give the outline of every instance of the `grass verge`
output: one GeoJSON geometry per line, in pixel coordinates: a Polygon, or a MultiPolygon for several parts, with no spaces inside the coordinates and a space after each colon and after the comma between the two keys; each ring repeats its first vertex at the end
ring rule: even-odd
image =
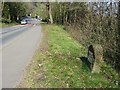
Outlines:
{"type": "Polygon", "coordinates": [[[12,26],[16,25],[18,23],[8,23],[10,24],[4,23],[0,23],[0,28],[12,26]]]}
{"type": "Polygon", "coordinates": [[[85,88],[83,87],[92,88],[108,87],[111,88],[118,88],[118,76],[116,72],[112,70],[109,66],[103,65],[101,73],[97,74],[93,73],[90,72],[90,70],[86,64],[82,62],[81,58],[79,57],[87,57],[87,49],[80,44],[72,38],[70,36],[63,28],[65,28],[63,26],[51,25],[43,25],[42,28],[43,26],[42,30],[44,34],[42,43],[40,46],[40,47],[33,58],[33,59],[30,65],[28,66],[27,71],[23,80],[18,87],[24,87],[31,88],[29,87],[36,88],[60,88],[85,88]]]}

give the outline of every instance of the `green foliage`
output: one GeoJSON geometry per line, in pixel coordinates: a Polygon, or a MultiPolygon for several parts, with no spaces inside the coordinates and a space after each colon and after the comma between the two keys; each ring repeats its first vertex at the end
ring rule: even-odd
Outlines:
{"type": "Polygon", "coordinates": [[[11,21],[11,20],[3,18],[2,19],[2,23],[8,23],[8,25],[11,21]]]}
{"type": "Polygon", "coordinates": [[[107,74],[111,76],[112,74],[112,80],[118,81],[118,74],[117,76],[116,72],[110,73],[111,69],[109,68],[110,69],[105,68],[108,66],[102,68],[101,74],[100,72],[99,74],[91,73],[91,72],[87,65],[81,61],[80,57],[87,57],[87,49],[80,44],[72,38],[70,36],[63,28],[64,28],[63,26],[51,25],[43,25],[43,32],[47,32],[48,37],[49,39],[47,40],[48,42],[49,47],[47,51],[43,52],[43,53],[40,51],[39,50],[35,57],[33,61],[30,69],[26,76],[26,81],[27,87],[33,87],[55,88],[102,88],[118,88],[118,84],[112,82],[107,79],[109,78],[106,78],[106,73],[107,74]],[[105,75],[102,71],[105,71],[105,75]]]}
{"type": "Polygon", "coordinates": [[[35,8],[33,12],[32,11],[32,15],[33,15],[37,14],[35,15],[39,16],[44,19],[47,17],[47,13],[45,3],[36,3],[35,6],[35,8]]]}
{"type": "Polygon", "coordinates": [[[11,20],[13,23],[13,21],[17,21],[17,17],[19,17],[21,20],[22,16],[26,16],[26,15],[30,14],[30,11],[31,13],[34,9],[32,8],[34,8],[31,3],[17,2],[4,2],[4,7],[2,11],[2,16],[3,18],[11,20]]]}
{"type": "Polygon", "coordinates": [[[85,2],[87,3],[80,2],[78,3],[74,2],[72,3],[54,3],[52,9],[53,19],[55,23],[59,24],[63,24],[66,26],[66,30],[78,41],[84,45],[86,47],[87,47],[91,44],[101,44],[104,50],[104,58],[106,62],[111,64],[117,71],[120,65],[119,60],[120,53],[119,46],[119,29],[118,27],[120,26],[119,23],[119,14],[118,8],[119,3],[117,2],[85,2]]]}

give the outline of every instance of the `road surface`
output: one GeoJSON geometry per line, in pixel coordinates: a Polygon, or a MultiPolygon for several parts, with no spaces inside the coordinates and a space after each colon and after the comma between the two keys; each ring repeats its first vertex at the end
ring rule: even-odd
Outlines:
{"type": "Polygon", "coordinates": [[[27,65],[29,64],[34,54],[36,49],[38,48],[41,38],[41,26],[36,25],[18,25],[16,26],[5,28],[2,29],[2,32],[0,32],[0,35],[2,35],[2,42],[0,45],[2,45],[2,49],[0,49],[0,53],[2,53],[2,88],[12,88],[16,87],[17,83],[18,85],[20,81],[27,65]]]}

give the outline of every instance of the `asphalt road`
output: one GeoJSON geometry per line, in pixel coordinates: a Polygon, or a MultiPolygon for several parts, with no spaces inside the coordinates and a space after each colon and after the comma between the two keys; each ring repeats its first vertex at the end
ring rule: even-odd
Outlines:
{"type": "Polygon", "coordinates": [[[11,40],[19,35],[27,30],[30,30],[28,29],[32,27],[32,25],[18,25],[16,26],[15,26],[4,28],[3,27],[0,33],[1,36],[0,39],[2,39],[2,42],[0,42],[0,45],[4,45],[11,41],[11,40]]]}
{"type": "Polygon", "coordinates": [[[0,35],[2,35],[2,39],[1,36],[0,39],[2,40],[2,44],[1,42],[0,45],[2,45],[2,49],[0,49],[0,53],[2,53],[2,88],[12,88],[16,87],[17,83],[18,85],[20,81],[27,65],[29,64],[35,52],[35,51],[38,47],[40,43],[41,39],[41,26],[35,25],[18,25],[16,26],[5,28],[2,29],[2,32],[0,32],[0,35]]]}

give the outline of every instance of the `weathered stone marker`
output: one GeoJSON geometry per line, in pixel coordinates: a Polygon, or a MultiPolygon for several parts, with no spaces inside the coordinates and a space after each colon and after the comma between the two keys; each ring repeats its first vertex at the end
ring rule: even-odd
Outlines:
{"type": "Polygon", "coordinates": [[[88,61],[89,61],[91,65],[90,66],[91,71],[92,70],[94,63],[95,58],[93,46],[91,44],[88,48],[88,61]]]}
{"type": "Polygon", "coordinates": [[[99,73],[100,71],[101,64],[100,66],[101,62],[102,64],[103,58],[103,49],[101,45],[97,44],[93,45],[90,45],[88,48],[88,60],[90,63],[90,68],[92,71],[92,73],[99,73]]]}

